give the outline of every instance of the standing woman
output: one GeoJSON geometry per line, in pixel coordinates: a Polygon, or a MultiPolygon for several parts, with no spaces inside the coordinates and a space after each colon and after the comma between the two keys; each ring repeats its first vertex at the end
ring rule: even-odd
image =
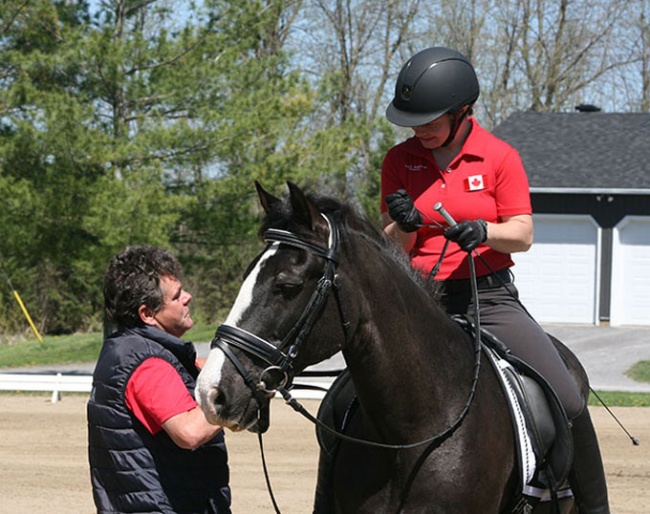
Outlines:
{"type": "Polygon", "coordinates": [[[532,213],[528,181],[519,155],[511,146],[487,132],[471,117],[473,106],[479,95],[479,85],[474,68],[465,56],[454,50],[435,46],[419,52],[405,63],[397,79],[394,98],[387,110],[387,118],[392,124],[413,129],[413,136],[388,151],[382,167],[382,219],[385,232],[399,242],[410,257],[413,267],[440,282],[443,304],[450,314],[473,314],[469,261],[475,253],[482,257],[475,259],[481,321],[481,325],[508,345],[513,354],[535,368],[555,389],[573,425],[574,463],[569,478],[581,514],[609,514],[606,482],[598,443],[588,410],[577,386],[552,342],[544,331],[519,303],[510,270],[513,265],[510,253],[529,250],[533,239],[532,213]],[[434,207],[439,201],[459,224],[451,228],[429,228],[448,225],[434,207]]]}

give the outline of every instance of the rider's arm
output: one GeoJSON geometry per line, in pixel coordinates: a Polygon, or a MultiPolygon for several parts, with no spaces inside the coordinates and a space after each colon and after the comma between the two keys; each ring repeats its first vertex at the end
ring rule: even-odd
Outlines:
{"type": "Polygon", "coordinates": [[[506,253],[523,252],[527,251],[531,247],[533,240],[533,221],[531,215],[517,215],[503,218],[499,223],[487,223],[487,238],[484,244],[500,252],[506,253]]]}
{"type": "MultiPolygon", "coordinates": [[[[531,247],[533,240],[533,223],[531,215],[518,215],[505,217],[499,223],[487,222],[487,240],[483,243],[495,250],[505,253],[524,252],[531,247]]],[[[384,232],[390,237],[402,245],[407,254],[413,247],[417,237],[415,232],[409,233],[403,232],[391,218],[387,212],[382,213],[382,221],[384,232]]]]}
{"type": "Polygon", "coordinates": [[[393,240],[401,244],[405,252],[409,253],[415,244],[417,235],[416,232],[407,233],[399,229],[397,223],[392,220],[387,212],[382,212],[382,226],[385,233],[393,240]]]}

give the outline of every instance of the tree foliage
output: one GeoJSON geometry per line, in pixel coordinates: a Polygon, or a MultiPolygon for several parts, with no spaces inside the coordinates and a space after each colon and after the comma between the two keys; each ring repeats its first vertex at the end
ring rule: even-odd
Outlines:
{"type": "MultiPolygon", "coordinates": [[[[128,245],[146,243],[168,247],[179,255],[185,267],[187,288],[194,294],[194,313],[200,320],[218,323],[231,303],[246,265],[261,246],[256,234],[260,214],[252,182],[258,180],[269,190],[281,195],[288,179],[352,202],[371,219],[378,221],[379,173],[384,152],[406,133],[388,125],[383,116],[399,66],[417,50],[436,44],[456,47],[474,60],[483,86],[477,116],[490,129],[515,110],[566,110],[593,97],[621,110],[649,110],[648,0],[603,0],[547,2],[540,0],[387,1],[293,0],[105,0],[89,1],[3,0],[0,12],[0,252],[0,265],[22,297],[41,330],[52,334],[99,328],[102,320],[102,277],[108,258],[128,245]]],[[[26,324],[5,280],[0,286],[0,332],[25,331],[26,324]]]]}

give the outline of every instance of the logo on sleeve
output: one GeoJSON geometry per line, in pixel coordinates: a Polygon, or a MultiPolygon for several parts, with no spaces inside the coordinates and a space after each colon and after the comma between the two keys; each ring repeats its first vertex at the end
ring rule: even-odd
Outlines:
{"type": "Polygon", "coordinates": [[[408,171],[413,172],[418,172],[426,170],[427,166],[424,164],[405,164],[405,167],[408,171]]]}

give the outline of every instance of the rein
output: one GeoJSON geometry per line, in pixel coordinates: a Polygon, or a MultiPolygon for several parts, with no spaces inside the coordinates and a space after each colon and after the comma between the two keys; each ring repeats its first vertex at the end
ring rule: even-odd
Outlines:
{"type": "MultiPolygon", "coordinates": [[[[411,487],[419,470],[428,456],[454,434],[462,424],[469,411],[475,395],[479,377],[481,348],[478,309],[476,309],[475,354],[474,370],[470,392],[466,404],[454,422],[442,432],[429,438],[414,443],[395,445],[350,437],[323,423],[307,411],[289,392],[294,378],[293,362],[321,314],[330,291],[334,291],[346,342],[350,340],[350,323],[343,308],[341,283],[336,270],[338,263],[338,230],[333,221],[323,214],[330,228],[330,238],[328,248],[306,241],[294,233],[277,229],[268,229],[263,235],[265,242],[285,244],[311,252],[325,259],[325,268],[315,290],[297,322],[277,347],[257,336],[234,326],[223,325],[219,327],[211,344],[211,348],[219,347],[233,364],[253,393],[260,407],[268,403],[268,394],[279,392],[291,407],[317,426],[343,440],[371,447],[394,450],[411,449],[427,445],[410,472],[401,494],[398,513],[402,511],[411,487]],[[262,373],[258,382],[253,379],[230,348],[231,346],[262,360],[270,365],[262,373]],[[270,379],[275,372],[281,373],[281,379],[275,386],[270,379]]],[[[263,450],[261,430],[258,434],[266,481],[276,513],[280,513],[270,486],[263,450]]],[[[478,302],[474,264],[470,258],[471,281],[477,308],[478,302]]]]}

